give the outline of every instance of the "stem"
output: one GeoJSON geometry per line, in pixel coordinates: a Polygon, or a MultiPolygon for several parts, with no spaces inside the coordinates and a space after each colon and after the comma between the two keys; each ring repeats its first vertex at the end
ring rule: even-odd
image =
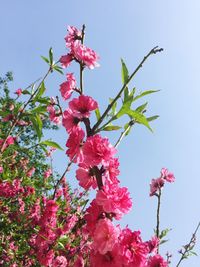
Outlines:
{"type": "MultiPolygon", "coordinates": [[[[156,234],[157,238],[159,238],[160,232],[160,212],[161,198],[161,190],[159,187],[159,193],[157,197],[158,197],[157,213],[157,221],[156,230],[156,234]]],[[[158,253],[159,251],[159,245],[158,247],[158,253]]]]}
{"type": "MultiPolygon", "coordinates": [[[[78,63],[80,64],[80,89],[82,95],[83,93],[83,74],[84,66],[82,62],[78,63]]],[[[81,44],[85,43],[84,42],[85,32],[85,27],[84,23],[82,27],[82,31],[81,44]]]]}
{"type": "Polygon", "coordinates": [[[193,242],[194,243],[196,236],[198,230],[200,226],[200,222],[199,222],[196,228],[194,233],[193,233],[191,238],[188,244],[184,246],[185,250],[182,254],[181,252],[182,255],[179,261],[176,266],[177,267],[179,266],[182,261],[183,259],[184,261],[186,254],[191,250],[191,246],[193,242]]]}
{"type": "Polygon", "coordinates": [[[155,53],[160,52],[164,50],[162,48],[158,48],[158,46],[155,47],[149,51],[149,52],[143,59],[139,64],[137,67],[128,79],[126,83],[123,85],[121,89],[117,95],[113,100],[108,106],[100,118],[94,126],[93,125],[92,132],[95,133],[95,131],[98,127],[103,121],[107,115],[108,113],[112,108],[116,101],[120,98],[122,93],[123,93],[124,89],[125,89],[132,79],[143,65],[146,60],[153,54],[157,54],[155,53]]]}
{"type": "Polygon", "coordinates": [[[129,126],[122,132],[121,133],[121,134],[114,146],[116,149],[117,147],[125,136],[126,136],[126,134],[134,124],[135,122],[136,121],[132,120],[129,122],[129,126]]]}

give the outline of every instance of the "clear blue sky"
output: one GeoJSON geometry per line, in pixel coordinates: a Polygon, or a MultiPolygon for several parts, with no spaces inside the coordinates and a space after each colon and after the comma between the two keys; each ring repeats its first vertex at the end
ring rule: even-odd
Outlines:
{"type": "MultiPolygon", "coordinates": [[[[119,148],[119,155],[121,163],[121,180],[123,185],[129,188],[134,204],[132,212],[124,218],[122,225],[129,224],[132,229],[141,229],[145,239],[150,238],[155,224],[155,211],[156,203],[154,199],[148,197],[150,179],[158,176],[161,167],[165,166],[175,173],[176,183],[165,187],[161,215],[161,227],[173,228],[169,236],[170,241],[163,247],[163,251],[169,250],[174,256],[173,267],[178,259],[176,251],[190,238],[192,232],[200,218],[200,183],[199,179],[200,153],[200,104],[200,62],[200,2],[196,0],[161,1],[157,0],[146,1],[116,0],[104,1],[68,1],[64,0],[54,1],[40,0],[30,1],[20,0],[16,1],[2,0],[0,15],[0,32],[1,36],[0,51],[0,76],[9,70],[13,71],[15,80],[13,89],[26,86],[46,72],[46,65],[40,60],[40,55],[46,55],[51,45],[57,58],[65,52],[65,44],[63,39],[66,34],[66,25],[74,25],[78,27],[86,23],[86,44],[98,52],[101,57],[100,63],[101,67],[85,74],[85,85],[87,92],[100,102],[101,110],[106,106],[108,98],[114,96],[121,85],[120,74],[120,57],[124,58],[130,70],[134,69],[140,60],[153,46],[158,45],[164,48],[164,53],[154,56],[148,61],[132,83],[138,90],[153,89],[162,89],[159,93],[147,98],[150,108],[149,114],[160,114],[160,119],[153,123],[154,135],[141,126],[137,126],[119,148]]],[[[53,75],[47,84],[49,95],[58,95],[58,88],[64,77],[53,75]]],[[[58,153],[55,163],[57,169],[64,169],[66,162],[66,158],[58,153]]],[[[182,266],[200,267],[200,257],[183,262],[182,266]]],[[[54,138],[65,144],[66,138],[65,132],[63,131],[54,138]]],[[[200,255],[200,233],[196,250],[200,255]]]]}

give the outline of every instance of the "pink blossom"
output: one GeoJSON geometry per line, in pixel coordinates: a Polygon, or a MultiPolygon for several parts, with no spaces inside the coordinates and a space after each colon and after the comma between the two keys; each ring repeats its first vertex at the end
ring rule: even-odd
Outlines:
{"type": "Polygon", "coordinates": [[[92,111],[98,108],[98,106],[97,102],[90,97],[89,96],[81,95],[77,98],[74,98],[73,100],[69,102],[69,107],[72,111],[75,117],[80,118],[78,119],[88,118],[90,115],[90,111],[92,111]]]}
{"type": "Polygon", "coordinates": [[[68,34],[65,38],[67,48],[68,46],[70,49],[75,40],[83,38],[82,37],[82,32],[75,27],[73,26],[68,26],[67,29],[68,30],[68,34]]]}
{"type": "Polygon", "coordinates": [[[89,137],[86,141],[83,147],[84,161],[87,165],[95,166],[101,163],[106,164],[110,159],[116,153],[116,149],[110,144],[108,138],[103,138],[99,135],[96,135],[89,137]]]}
{"type": "Polygon", "coordinates": [[[3,168],[4,167],[0,166],[0,173],[3,173],[3,168]]]}
{"type": "Polygon", "coordinates": [[[93,236],[93,242],[92,246],[94,250],[98,251],[102,254],[104,254],[108,252],[108,251],[112,251],[113,247],[118,241],[118,237],[120,232],[119,227],[114,226],[111,221],[111,220],[106,218],[104,219],[100,219],[97,224],[93,236]]]}
{"type": "Polygon", "coordinates": [[[97,251],[91,251],[90,258],[90,267],[124,267],[117,256],[117,255],[116,251],[112,252],[108,251],[107,253],[102,255],[97,251]]]}
{"type": "Polygon", "coordinates": [[[126,187],[122,187],[120,188],[118,184],[112,184],[108,182],[106,182],[102,189],[97,192],[96,198],[97,204],[102,206],[104,211],[108,213],[111,213],[115,214],[117,220],[121,218],[123,214],[128,213],[132,206],[132,202],[127,188],[126,187]]]}
{"type": "Polygon", "coordinates": [[[63,256],[58,256],[54,259],[52,267],[67,267],[68,265],[67,259],[63,256]]]}
{"type": "Polygon", "coordinates": [[[8,136],[6,140],[7,147],[8,146],[14,144],[14,143],[16,139],[16,137],[8,136]]]}
{"type": "Polygon", "coordinates": [[[72,130],[77,130],[75,129],[80,128],[78,124],[79,124],[80,121],[81,120],[74,116],[73,110],[72,112],[71,109],[66,109],[68,110],[65,110],[63,114],[62,123],[68,133],[71,133],[72,130]]]}
{"type": "Polygon", "coordinates": [[[175,179],[174,174],[168,171],[168,169],[164,168],[162,168],[161,171],[161,177],[165,179],[166,181],[171,183],[175,181],[175,179]]]}
{"type": "Polygon", "coordinates": [[[119,162],[117,158],[110,158],[109,162],[105,163],[103,167],[104,167],[104,171],[105,171],[103,175],[104,175],[106,179],[110,181],[112,183],[117,183],[120,181],[117,178],[117,177],[119,174],[120,173],[119,168],[119,162]]]}
{"type": "Polygon", "coordinates": [[[85,189],[86,190],[87,190],[92,187],[94,190],[97,186],[96,179],[93,169],[84,164],[80,164],[79,167],[79,168],[76,172],[76,177],[79,182],[79,185],[85,189]]]}
{"type": "Polygon", "coordinates": [[[149,253],[157,253],[158,247],[160,242],[159,238],[158,238],[155,236],[153,236],[152,239],[146,242],[149,248],[149,253]]]}
{"type": "Polygon", "coordinates": [[[88,67],[90,69],[94,69],[94,67],[98,67],[100,65],[96,62],[99,60],[99,56],[97,55],[95,51],[85,46],[78,40],[77,40],[72,44],[71,49],[72,53],[76,60],[77,60],[88,67]]]}
{"type": "Polygon", "coordinates": [[[61,120],[60,114],[58,113],[57,112],[53,105],[49,105],[48,107],[47,105],[47,111],[49,112],[49,116],[50,120],[56,124],[60,124],[61,120]]]}
{"type": "Polygon", "coordinates": [[[69,98],[76,87],[76,81],[74,76],[73,73],[68,73],[67,76],[67,81],[63,82],[60,86],[60,91],[62,96],[64,100],[67,100],[69,98]]]}
{"type": "Polygon", "coordinates": [[[72,59],[73,61],[73,56],[70,54],[65,55],[61,56],[60,60],[59,60],[63,68],[64,68],[68,67],[71,63],[72,59]]]}
{"type": "Polygon", "coordinates": [[[162,178],[158,178],[156,179],[152,179],[150,186],[150,196],[156,195],[156,194],[158,191],[159,190],[164,186],[165,180],[162,178]]]}
{"type": "Polygon", "coordinates": [[[27,177],[31,177],[35,171],[35,167],[31,167],[27,172],[26,175],[27,177]]]}
{"type": "Polygon", "coordinates": [[[148,263],[147,267],[168,267],[168,263],[158,254],[155,255],[150,257],[148,263]]]}
{"type": "Polygon", "coordinates": [[[67,149],[66,153],[69,157],[71,161],[72,159],[76,162],[82,162],[83,160],[83,154],[82,149],[83,141],[85,134],[83,130],[78,128],[79,129],[73,130],[71,132],[66,144],[66,147],[68,147],[68,151],[67,149]]]}
{"type": "Polygon", "coordinates": [[[84,267],[85,265],[84,264],[84,260],[82,256],[78,256],[73,266],[74,267],[84,267]]]}
{"type": "Polygon", "coordinates": [[[50,168],[44,172],[44,177],[45,179],[49,178],[52,174],[52,170],[50,168]]]}
{"type": "Polygon", "coordinates": [[[16,95],[17,93],[18,97],[22,94],[22,89],[20,88],[16,90],[15,93],[16,95]]]}

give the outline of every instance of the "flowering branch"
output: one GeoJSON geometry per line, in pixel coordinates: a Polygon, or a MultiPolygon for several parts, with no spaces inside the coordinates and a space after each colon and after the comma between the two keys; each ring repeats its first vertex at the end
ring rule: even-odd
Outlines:
{"type": "MultiPolygon", "coordinates": [[[[84,66],[82,62],[78,63],[80,64],[80,91],[82,95],[83,93],[83,76],[84,66]]],[[[82,28],[81,43],[83,46],[85,34],[85,24],[83,24],[82,28]]]]}
{"type": "Polygon", "coordinates": [[[157,209],[157,218],[156,231],[156,235],[158,239],[160,235],[160,212],[161,198],[161,188],[159,188],[158,195],[156,195],[158,200],[157,209]]]}

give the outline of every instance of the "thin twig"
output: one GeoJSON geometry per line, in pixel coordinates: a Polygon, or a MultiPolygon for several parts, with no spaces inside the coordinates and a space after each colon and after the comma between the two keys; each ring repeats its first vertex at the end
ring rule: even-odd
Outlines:
{"type": "Polygon", "coordinates": [[[125,137],[127,133],[134,124],[136,122],[133,120],[132,119],[129,123],[128,127],[122,132],[121,132],[120,136],[114,146],[116,149],[120,143],[124,137],[125,137]]]}
{"type": "MultiPolygon", "coordinates": [[[[83,93],[83,76],[84,66],[82,62],[79,62],[80,66],[80,91],[82,95],[83,93]]],[[[85,26],[83,23],[82,29],[81,44],[85,43],[84,42],[85,32],[85,26]]]]}

